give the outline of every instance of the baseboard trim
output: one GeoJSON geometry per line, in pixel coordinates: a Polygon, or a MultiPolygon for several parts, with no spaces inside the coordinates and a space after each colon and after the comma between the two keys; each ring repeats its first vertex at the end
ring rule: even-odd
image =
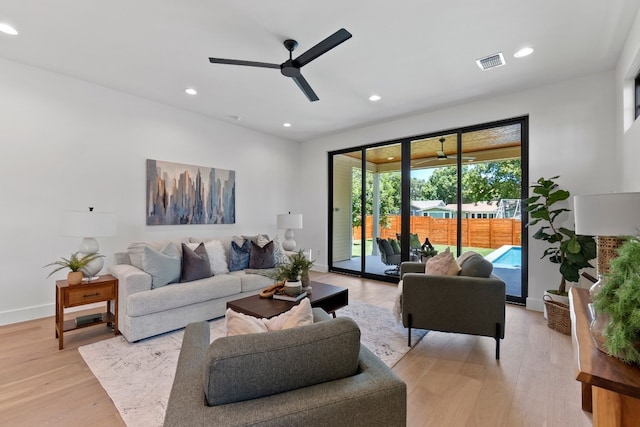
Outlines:
{"type": "MultiPolygon", "coordinates": [[[[53,303],[0,312],[0,326],[28,321],[42,318],[55,316],[55,304],[53,303]]],[[[65,313],[67,313],[86,310],[105,306],[105,303],[100,303],[88,304],[76,307],[65,309],[65,313]]]]}

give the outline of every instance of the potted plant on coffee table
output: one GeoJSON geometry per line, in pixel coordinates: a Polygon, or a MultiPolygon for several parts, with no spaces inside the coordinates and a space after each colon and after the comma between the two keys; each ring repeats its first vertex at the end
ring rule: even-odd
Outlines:
{"type": "Polygon", "coordinates": [[[596,257],[597,253],[595,240],[592,236],[576,235],[574,230],[558,225],[570,211],[562,202],[570,197],[569,191],[561,189],[555,180],[560,176],[555,176],[547,179],[540,178],[530,186],[534,195],[524,200],[525,208],[529,213],[530,221],[526,226],[529,227],[540,224],[540,228],[533,234],[532,238],[546,242],[550,245],[542,254],[541,259],[547,258],[551,263],[558,265],[561,278],[558,288],[545,291],[552,299],[568,305],[567,282],[578,282],[581,268],[594,267],[588,262],[596,257]]]}
{"type": "MultiPolygon", "coordinates": [[[[286,282],[299,282],[299,285],[303,288],[307,288],[309,284],[309,276],[308,274],[315,261],[309,260],[305,255],[302,249],[289,256],[289,262],[287,263],[278,265],[275,270],[273,277],[276,280],[286,280],[286,282]]],[[[285,282],[285,286],[289,285],[285,282]]]]}
{"type": "Polygon", "coordinates": [[[88,254],[82,257],[80,257],[78,252],[70,254],[72,255],[68,258],[61,257],[61,260],[53,262],[42,267],[57,266],[47,277],[49,277],[56,272],[66,268],[72,270],[68,273],[67,280],[69,285],[75,285],[81,283],[84,275],[81,269],[87,266],[92,261],[98,258],[105,257],[97,253],[92,254],[88,254]]]}

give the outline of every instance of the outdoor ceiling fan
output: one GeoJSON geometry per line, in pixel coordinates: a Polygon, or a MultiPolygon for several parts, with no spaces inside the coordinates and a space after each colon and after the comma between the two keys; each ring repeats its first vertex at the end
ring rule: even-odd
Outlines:
{"type": "Polygon", "coordinates": [[[295,59],[292,58],[292,53],[299,43],[291,38],[284,41],[284,46],[289,52],[289,59],[281,64],[239,60],[216,58],[209,57],[209,61],[212,63],[247,66],[280,69],[282,75],[292,78],[293,80],[311,102],[319,100],[318,97],[301,73],[300,68],[352,37],[352,34],[343,28],[333,34],[303,53],[295,59]]]}
{"type": "Polygon", "coordinates": [[[441,144],[441,150],[436,150],[436,157],[417,160],[414,164],[417,165],[428,163],[436,161],[443,161],[449,159],[455,159],[459,157],[464,161],[465,160],[471,161],[476,159],[475,157],[469,156],[463,156],[451,155],[447,156],[444,152],[444,143],[446,140],[443,136],[438,140],[441,144]]]}

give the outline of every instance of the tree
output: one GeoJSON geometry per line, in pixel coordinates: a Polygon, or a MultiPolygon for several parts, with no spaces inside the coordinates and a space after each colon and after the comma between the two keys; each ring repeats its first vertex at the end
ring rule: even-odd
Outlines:
{"type": "Polygon", "coordinates": [[[454,203],[457,201],[457,168],[454,166],[449,166],[445,167],[437,168],[428,180],[430,187],[427,200],[442,200],[445,204],[454,203]]]}
{"type": "Polygon", "coordinates": [[[463,198],[463,203],[473,203],[483,201],[489,201],[503,199],[517,199],[521,198],[521,164],[519,159],[513,159],[504,161],[480,163],[463,167],[463,176],[462,180],[463,198]]]}

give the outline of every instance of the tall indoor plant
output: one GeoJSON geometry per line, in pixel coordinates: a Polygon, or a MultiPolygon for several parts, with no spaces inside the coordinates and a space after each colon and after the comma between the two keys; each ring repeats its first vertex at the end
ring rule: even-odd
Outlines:
{"type": "Polygon", "coordinates": [[[540,178],[530,186],[534,195],[523,201],[530,216],[530,221],[527,226],[531,227],[540,223],[540,227],[532,237],[546,242],[550,245],[543,253],[541,259],[548,258],[551,263],[558,264],[561,277],[558,289],[546,291],[552,294],[563,296],[567,296],[566,282],[579,282],[580,270],[587,267],[594,267],[588,262],[596,257],[597,253],[595,240],[592,236],[576,235],[574,230],[559,225],[565,214],[572,211],[560,203],[571,197],[569,191],[561,189],[555,180],[560,176],[555,176],[547,179],[540,178]]]}

